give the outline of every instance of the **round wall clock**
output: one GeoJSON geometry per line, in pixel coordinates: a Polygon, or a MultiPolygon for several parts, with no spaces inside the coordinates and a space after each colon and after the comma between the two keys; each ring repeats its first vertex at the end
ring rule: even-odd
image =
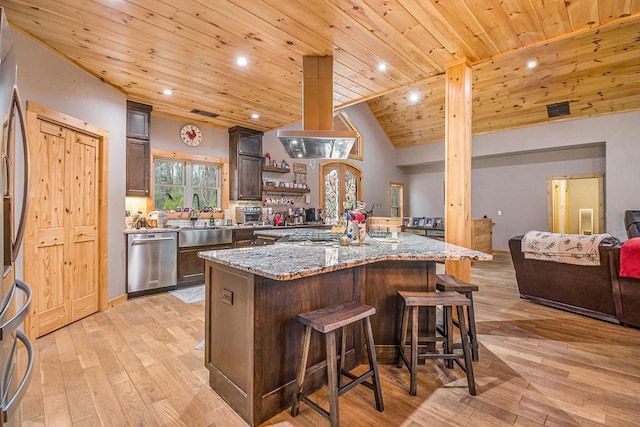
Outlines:
{"type": "Polygon", "coordinates": [[[199,145],[202,141],[202,134],[200,129],[196,126],[192,124],[186,124],[181,128],[180,133],[180,137],[183,143],[189,146],[195,147],[199,145]]]}

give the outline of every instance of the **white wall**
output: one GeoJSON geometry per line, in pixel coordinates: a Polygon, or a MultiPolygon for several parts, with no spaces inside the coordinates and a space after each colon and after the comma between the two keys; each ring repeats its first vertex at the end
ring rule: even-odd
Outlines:
{"type": "MultiPolygon", "coordinates": [[[[15,45],[18,68],[18,84],[23,102],[32,101],[46,107],[106,129],[109,133],[108,211],[103,213],[108,216],[108,264],[109,286],[108,298],[112,299],[124,293],[125,289],[125,248],[123,232],[124,223],[125,159],[126,97],[123,93],[104,83],[19,33],[12,31],[11,35],[15,45]]],[[[18,270],[18,277],[22,277],[22,271],[18,270]]],[[[20,183],[16,182],[16,188],[20,188],[20,183]]]]}
{"type": "MultiPolygon", "coordinates": [[[[605,173],[604,147],[600,144],[588,147],[513,154],[474,159],[472,165],[471,216],[475,218],[486,216],[493,219],[493,249],[498,250],[508,250],[508,239],[515,235],[524,233],[529,230],[547,230],[547,177],[552,176],[605,173]]],[[[444,216],[444,161],[424,166],[414,166],[407,169],[407,185],[410,190],[410,216],[444,216]]]]}
{"type": "MultiPolygon", "coordinates": [[[[546,226],[546,186],[544,200],[538,199],[534,206],[529,206],[530,200],[521,196],[539,194],[530,188],[532,183],[546,180],[546,176],[601,172],[605,173],[605,231],[621,239],[626,239],[623,220],[624,210],[640,208],[640,193],[630,190],[633,182],[638,182],[640,174],[636,159],[640,158],[640,111],[560,122],[526,128],[473,136],[473,157],[505,156],[505,166],[500,169],[488,169],[482,174],[474,169],[472,176],[472,216],[483,215],[485,210],[496,222],[498,206],[510,206],[510,200],[516,207],[528,205],[528,209],[519,209],[524,213],[511,219],[504,217],[509,214],[503,209],[503,216],[494,228],[494,248],[506,250],[505,240],[513,234],[518,234],[537,227],[546,226]],[[536,150],[538,158],[528,166],[509,168],[509,154],[525,153],[536,150]],[[579,151],[580,147],[597,145],[605,142],[605,156],[579,151]],[[479,208],[476,204],[478,200],[496,200],[495,206],[483,206],[479,208]],[[577,158],[563,157],[563,152],[576,154],[577,158]],[[484,197],[488,192],[492,197],[484,197]]],[[[398,165],[409,166],[444,161],[444,143],[438,143],[396,150],[398,165]]],[[[425,208],[420,200],[424,197],[420,189],[426,176],[421,177],[415,168],[411,168],[412,177],[409,186],[411,213],[416,208],[425,208]]],[[[430,199],[434,195],[425,195],[430,199]]]]}
{"type": "Polygon", "coordinates": [[[377,216],[390,216],[390,199],[389,182],[405,183],[405,175],[401,168],[397,167],[394,161],[396,153],[395,149],[365,102],[349,107],[345,110],[351,120],[363,137],[363,150],[364,156],[363,161],[352,161],[364,170],[364,200],[367,204],[367,209],[371,208],[374,202],[378,203],[373,214],[377,216]]]}
{"type": "MultiPolygon", "coordinates": [[[[389,182],[404,182],[404,172],[393,163],[396,155],[395,149],[366,104],[362,103],[345,109],[354,126],[358,129],[363,139],[363,161],[348,159],[349,162],[362,169],[364,173],[364,194],[363,201],[367,203],[368,210],[373,207],[374,202],[378,203],[373,211],[375,216],[390,216],[389,182]]],[[[311,189],[311,203],[302,207],[319,207],[319,164],[325,160],[302,160],[296,159],[295,162],[307,164],[307,181],[311,189]]],[[[290,164],[294,161],[290,158],[277,138],[276,131],[266,132],[263,141],[263,151],[271,154],[273,159],[280,161],[283,159],[290,164]]],[[[283,128],[289,130],[302,128],[303,123],[299,122],[283,128]]],[[[286,174],[282,179],[288,179],[286,174]]]]}
{"type": "Polygon", "coordinates": [[[228,158],[229,152],[229,135],[226,129],[215,128],[199,124],[196,125],[201,129],[203,137],[202,142],[198,147],[191,147],[182,143],[179,134],[181,127],[189,122],[175,120],[152,114],[150,128],[150,142],[152,150],[163,150],[194,155],[200,155],[224,158],[228,158]]]}
{"type": "MultiPolygon", "coordinates": [[[[498,249],[504,248],[505,239],[535,226],[546,225],[546,201],[517,200],[520,195],[539,195],[528,187],[535,176],[606,172],[605,183],[606,231],[624,239],[623,212],[627,209],[640,209],[640,193],[632,189],[640,177],[637,161],[640,156],[640,111],[564,122],[477,136],[473,138],[473,157],[490,157],[519,152],[606,142],[606,161],[596,155],[589,158],[558,158],[541,161],[504,157],[496,164],[474,164],[472,195],[472,216],[487,215],[497,219],[495,212],[499,205],[504,214],[496,224],[494,246],[498,249]],[[522,208],[526,215],[513,215],[514,223],[507,221],[513,210],[522,208]]],[[[109,299],[125,293],[125,246],[122,231],[124,222],[126,96],[19,33],[11,32],[17,50],[16,61],[19,67],[19,83],[23,101],[29,100],[101,127],[109,131],[109,201],[108,216],[109,236],[108,247],[109,299]]],[[[365,171],[364,199],[370,206],[375,200],[383,205],[373,213],[381,216],[389,213],[389,181],[406,182],[405,199],[409,208],[407,216],[414,214],[439,216],[438,207],[442,209],[442,182],[445,175],[434,166],[408,169],[407,181],[402,167],[444,161],[444,145],[440,143],[395,150],[366,105],[347,107],[347,112],[364,138],[364,161],[352,161],[365,171]]],[[[185,152],[192,151],[179,142],[178,130],[185,123],[152,115],[152,148],[185,152]]],[[[228,157],[228,135],[226,131],[202,126],[204,141],[197,153],[221,157],[228,157]]],[[[272,130],[264,135],[263,150],[272,154],[272,158],[292,163],[272,130]]],[[[311,203],[303,207],[317,207],[319,180],[317,163],[309,161],[300,161],[308,164],[307,182],[312,188],[311,203]]],[[[301,124],[297,123],[287,128],[299,129],[301,124]]]]}

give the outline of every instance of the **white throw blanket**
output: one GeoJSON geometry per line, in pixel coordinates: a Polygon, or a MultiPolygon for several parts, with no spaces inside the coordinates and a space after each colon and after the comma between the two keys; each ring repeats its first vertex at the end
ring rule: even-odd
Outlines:
{"type": "Polygon", "coordinates": [[[600,260],[598,246],[605,239],[609,241],[616,240],[609,234],[584,235],[574,234],[561,234],[538,231],[529,231],[523,236],[521,244],[521,249],[526,259],[536,259],[544,261],[551,261],[561,263],[596,266],[600,265],[600,260]]]}

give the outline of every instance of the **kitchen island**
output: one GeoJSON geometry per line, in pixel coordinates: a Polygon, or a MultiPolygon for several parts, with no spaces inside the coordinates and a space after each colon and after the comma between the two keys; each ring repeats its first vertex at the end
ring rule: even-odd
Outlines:
{"type": "MultiPolygon", "coordinates": [[[[250,425],[257,425],[290,406],[293,397],[297,363],[303,327],[296,319],[297,314],[348,300],[357,300],[376,307],[377,312],[371,319],[378,361],[382,363],[393,363],[400,319],[397,290],[435,290],[435,263],[447,260],[492,260],[490,255],[424,237],[401,233],[397,239],[376,240],[369,238],[364,245],[339,246],[337,242],[322,240],[322,232],[331,237],[329,231],[318,230],[313,241],[295,239],[298,230],[263,230],[264,235],[293,240],[272,245],[230,250],[201,252],[200,256],[205,259],[206,302],[205,309],[205,364],[210,374],[210,384],[250,425]]],[[[324,384],[324,343],[319,334],[313,334],[308,363],[314,368],[304,382],[312,389],[324,384]]],[[[360,330],[348,331],[346,363],[348,369],[362,362],[363,348],[360,330]]],[[[428,324],[431,332],[434,324],[434,315],[432,311],[428,324]]]]}

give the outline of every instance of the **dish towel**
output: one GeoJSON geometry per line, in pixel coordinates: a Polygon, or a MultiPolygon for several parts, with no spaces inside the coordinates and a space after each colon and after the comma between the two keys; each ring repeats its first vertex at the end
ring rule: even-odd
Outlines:
{"type": "Polygon", "coordinates": [[[614,242],[618,240],[609,234],[584,235],[574,234],[562,234],[538,231],[533,230],[526,233],[522,239],[521,245],[521,249],[524,254],[525,259],[537,259],[537,260],[580,265],[596,266],[600,265],[599,249],[598,248],[599,244],[604,241],[614,242]]]}
{"type": "Polygon", "coordinates": [[[628,240],[620,247],[620,276],[625,277],[640,278],[640,237],[636,237],[628,240]]]}

